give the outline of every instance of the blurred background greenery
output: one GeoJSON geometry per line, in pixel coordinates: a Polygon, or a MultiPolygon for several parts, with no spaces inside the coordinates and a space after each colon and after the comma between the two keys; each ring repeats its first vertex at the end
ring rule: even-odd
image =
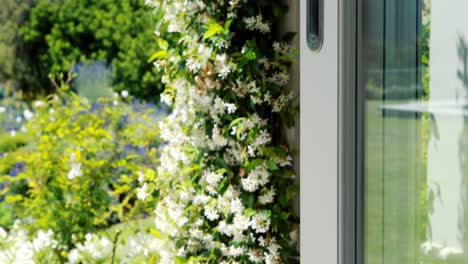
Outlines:
{"type": "Polygon", "coordinates": [[[122,0],[118,1],[108,0],[77,0],[73,1],[61,0],[0,0],[0,70],[0,86],[10,85],[17,93],[29,100],[52,93],[57,89],[51,83],[49,77],[67,73],[71,70],[77,71],[77,65],[91,64],[97,61],[106,65],[110,72],[112,88],[118,92],[126,90],[138,99],[156,102],[163,87],[159,81],[160,75],[147,60],[152,54],[154,42],[153,26],[156,21],[150,9],[144,5],[144,0],[122,0]]]}

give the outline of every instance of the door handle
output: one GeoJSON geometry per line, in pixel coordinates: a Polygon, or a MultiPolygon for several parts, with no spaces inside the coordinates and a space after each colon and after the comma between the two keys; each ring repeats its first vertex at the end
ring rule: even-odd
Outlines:
{"type": "Polygon", "coordinates": [[[319,51],[322,46],[323,40],[323,0],[307,0],[307,40],[309,48],[314,51],[319,51]]]}

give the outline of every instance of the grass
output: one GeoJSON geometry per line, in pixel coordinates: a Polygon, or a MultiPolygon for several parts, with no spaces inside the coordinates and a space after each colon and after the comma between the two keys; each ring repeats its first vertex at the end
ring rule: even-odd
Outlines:
{"type": "MultiPolygon", "coordinates": [[[[428,231],[429,219],[432,213],[431,203],[427,201],[429,187],[427,158],[428,144],[427,136],[431,136],[431,142],[438,142],[440,147],[448,142],[445,138],[439,139],[434,131],[430,132],[433,122],[421,116],[411,115],[403,116],[383,114],[379,107],[379,102],[372,101],[367,104],[366,137],[366,209],[365,213],[366,225],[365,236],[366,264],[405,264],[428,263],[468,263],[468,254],[453,256],[443,260],[433,254],[429,256],[423,256],[420,245],[431,237],[428,231]]],[[[442,125],[449,129],[461,129],[450,126],[461,126],[464,131],[468,131],[467,123],[460,125],[458,119],[452,119],[457,121],[444,121],[442,125]]],[[[434,164],[443,172],[445,166],[451,163],[464,164],[461,160],[454,161],[439,159],[434,164]]],[[[451,147],[455,151],[461,151],[452,155],[463,157],[464,145],[451,147]]],[[[457,219],[462,235],[468,229],[468,225],[457,219]]],[[[464,244],[468,244],[464,234],[460,239],[464,244]]],[[[431,150],[431,156],[440,151],[436,148],[431,150]]],[[[467,209],[461,219],[468,219],[467,209]]],[[[461,174],[465,174],[466,168],[460,167],[461,174]]],[[[461,134],[459,144],[463,142],[463,134],[461,134]]],[[[442,177],[455,177],[448,173],[442,177]]]]}

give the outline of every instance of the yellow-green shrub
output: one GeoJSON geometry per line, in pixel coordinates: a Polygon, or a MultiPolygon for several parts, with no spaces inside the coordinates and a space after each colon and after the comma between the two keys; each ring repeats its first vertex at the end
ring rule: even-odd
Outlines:
{"type": "Polygon", "coordinates": [[[102,99],[94,105],[83,98],[71,93],[64,92],[59,96],[54,96],[45,104],[36,108],[34,117],[26,124],[27,132],[31,138],[31,145],[8,155],[14,156],[17,162],[24,163],[23,171],[14,176],[6,175],[0,177],[0,181],[5,182],[5,201],[10,204],[20,218],[28,220],[30,231],[45,230],[52,230],[59,245],[56,249],[56,254],[65,259],[65,252],[84,240],[85,234],[95,232],[101,228],[135,218],[153,208],[152,196],[147,199],[144,204],[138,201],[137,196],[138,181],[154,180],[157,163],[158,129],[157,120],[161,114],[153,106],[134,102],[131,97],[123,98],[118,97],[102,99]],[[27,191],[23,193],[11,192],[11,186],[21,181],[27,183],[27,191]]]}

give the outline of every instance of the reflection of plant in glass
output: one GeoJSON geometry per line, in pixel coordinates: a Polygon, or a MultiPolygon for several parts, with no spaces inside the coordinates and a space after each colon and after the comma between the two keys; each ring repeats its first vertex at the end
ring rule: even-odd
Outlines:
{"type": "Polygon", "coordinates": [[[421,35],[422,53],[422,60],[421,58],[422,66],[422,82],[424,89],[424,97],[427,101],[429,99],[430,91],[429,86],[430,70],[429,65],[430,67],[430,43],[431,21],[431,0],[424,0],[422,15],[422,31],[421,35]]]}
{"type": "MultiPolygon", "coordinates": [[[[432,211],[432,208],[436,192],[431,188],[427,182],[428,151],[432,125],[435,121],[430,113],[423,113],[421,116],[421,169],[422,167],[420,183],[421,182],[419,199],[418,216],[420,222],[419,231],[419,238],[421,243],[427,243],[425,241],[430,241],[431,236],[430,231],[429,215],[432,211]]],[[[422,100],[429,101],[430,95],[430,43],[431,21],[431,0],[424,0],[422,12],[422,22],[421,43],[422,47],[421,62],[421,70],[423,91],[422,100]]]]}
{"type": "MultiPolygon", "coordinates": [[[[460,207],[460,212],[459,227],[461,235],[460,240],[462,244],[464,252],[468,253],[468,213],[466,209],[468,205],[468,151],[468,117],[464,115],[464,123],[463,130],[459,137],[458,144],[459,142],[459,157],[460,169],[462,173],[462,181],[460,186],[461,192],[461,198],[462,203],[460,207]]],[[[468,45],[464,37],[460,36],[458,44],[458,55],[461,67],[457,72],[457,76],[462,85],[462,88],[465,93],[464,109],[468,109],[467,100],[468,102],[468,45]]]]}

